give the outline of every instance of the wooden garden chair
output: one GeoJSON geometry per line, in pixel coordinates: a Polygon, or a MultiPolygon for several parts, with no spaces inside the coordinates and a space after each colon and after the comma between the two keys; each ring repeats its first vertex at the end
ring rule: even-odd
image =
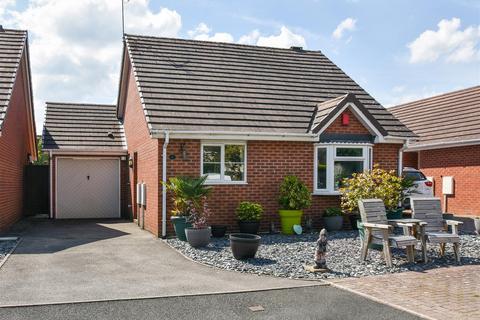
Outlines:
{"type": "MultiPolygon", "coordinates": [[[[452,243],[456,261],[460,263],[460,238],[458,234],[459,225],[463,224],[463,222],[451,220],[444,220],[441,208],[441,203],[439,198],[411,198],[412,218],[419,219],[426,223],[421,227],[420,236],[422,243],[426,249],[426,242],[440,245],[440,255],[444,257],[446,243],[452,243]],[[451,226],[452,232],[448,232],[448,226],[451,226]]],[[[426,263],[427,261],[427,250],[423,249],[423,258],[426,263]]]]}
{"type": "Polygon", "coordinates": [[[418,241],[415,237],[411,235],[414,225],[410,223],[406,223],[396,222],[397,226],[403,227],[404,233],[403,235],[395,235],[390,232],[393,231],[394,227],[388,224],[385,207],[382,200],[378,199],[366,199],[358,201],[359,208],[363,226],[365,231],[364,236],[364,240],[362,244],[361,255],[362,261],[365,261],[368,253],[369,245],[372,244],[378,244],[383,245],[383,251],[386,263],[388,267],[392,267],[391,247],[406,248],[407,258],[410,263],[414,262],[414,247],[418,241]]]}

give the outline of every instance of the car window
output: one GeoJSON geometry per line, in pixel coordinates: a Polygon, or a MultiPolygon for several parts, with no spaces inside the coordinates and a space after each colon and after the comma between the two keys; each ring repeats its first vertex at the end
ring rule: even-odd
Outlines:
{"type": "Polygon", "coordinates": [[[426,180],[426,178],[424,174],[420,172],[416,171],[410,171],[408,172],[404,172],[403,175],[404,178],[407,179],[415,181],[426,180]]]}

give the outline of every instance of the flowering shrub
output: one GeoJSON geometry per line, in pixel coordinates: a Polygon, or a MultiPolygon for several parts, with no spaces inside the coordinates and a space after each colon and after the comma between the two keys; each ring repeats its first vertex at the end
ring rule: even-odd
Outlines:
{"type": "Polygon", "coordinates": [[[187,221],[191,223],[193,228],[198,229],[207,227],[207,220],[210,214],[210,210],[209,210],[206,197],[203,197],[202,201],[202,207],[200,208],[195,207],[192,202],[189,202],[190,207],[189,210],[190,214],[187,218],[187,221]]]}
{"type": "Polygon", "coordinates": [[[376,164],[373,169],[369,171],[361,173],[354,173],[352,178],[347,178],[343,180],[343,186],[340,190],[341,196],[341,206],[344,211],[351,213],[358,212],[358,200],[365,199],[382,199],[387,210],[393,210],[397,208],[402,196],[405,184],[402,177],[397,176],[394,170],[388,171],[379,168],[376,164]]]}

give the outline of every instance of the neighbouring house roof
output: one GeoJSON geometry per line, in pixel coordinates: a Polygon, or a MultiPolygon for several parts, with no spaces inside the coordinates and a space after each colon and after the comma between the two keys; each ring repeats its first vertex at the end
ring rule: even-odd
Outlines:
{"type": "Polygon", "coordinates": [[[7,116],[14,86],[22,65],[22,58],[23,56],[24,84],[26,92],[25,100],[28,118],[28,136],[31,141],[31,155],[35,160],[37,157],[36,134],[34,115],[33,98],[31,87],[30,69],[28,47],[28,31],[22,30],[4,29],[0,24],[0,136],[7,116]]]}
{"type": "Polygon", "coordinates": [[[115,105],[47,102],[45,120],[43,132],[43,150],[84,151],[121,151],[126,150],[125,136],[122,123],[117,118],[115,105]]]}
{"type": "MultiPolygon", "coordinates": [[[[320,52],[295,49],[284,49],[214,42],[125,35],[125,53],[128,58],[123,61],[122,79],[126,78],[129,63],[131,64],[145,113],[148,126],[152,135],[162,130],[181,131],[279,133],[296,134],[311,133],[317,123],[321,123],[346,95],[355,96],[383,135],[402,138],[412,137],[413,133],[400,122],[339,68],[320,52]]],[[[122,117],[125,103],[126,82],[120,83],[119,102],[119,116],[122,117]]]]}
{"type": "Polygon", "coordinates": [[[446,146],[452,146],[462,144],[480,144],[480,86],[473,87],[440,95],[396,106],[389,109],[393,114],[419,136],[418,140],[409,144],[409,149],[418,148],[416,149],[446,146]]]}

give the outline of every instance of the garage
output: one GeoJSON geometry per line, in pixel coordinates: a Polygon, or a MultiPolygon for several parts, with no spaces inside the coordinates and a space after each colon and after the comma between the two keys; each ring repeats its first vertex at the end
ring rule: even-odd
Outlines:
{"type": "Polygon", "coordinates": [[[103,218],[119,218],[121,214],[120,201],[120,160],[112,158],[60,158],[56,157],[56,180],[57,184],[56,202],[57,206],[56,211],[56,219],[62,219],[103,218]]]}

